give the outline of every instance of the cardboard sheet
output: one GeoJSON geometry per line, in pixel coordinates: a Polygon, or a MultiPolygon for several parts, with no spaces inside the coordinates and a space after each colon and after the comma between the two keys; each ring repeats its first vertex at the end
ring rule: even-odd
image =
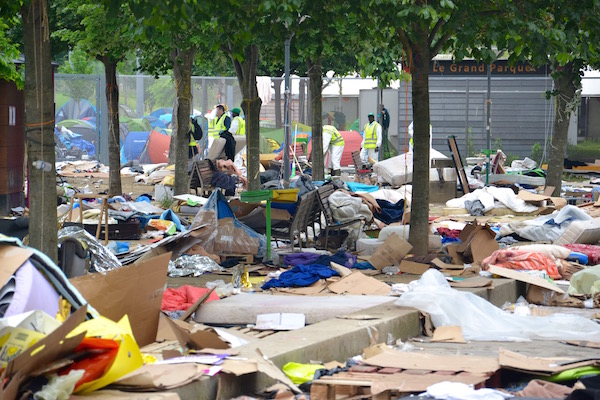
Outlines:
{"type": "Polygon", "coordinates": [[[493,284],[493,279],[481,277],[480,275],[475,277],[456,281],[450,281],[450,286],[457,288],[474,288],[487,287],[491,289],[493,284]]]}
{"type": "Polygon", "coordinates": [[[328,286],[329,290],[337,294],[366,295],[382,295],[386,296],[390,294],[390,286],[383,282],[375,278],[366,276],[359,271],[355,271],[349,275],[345,276],[338,281],[333,283],[328,286]]]}
{"type": "Polygon", "coordinates": [[[508,278],[542,287],[543,288],[549,289],[559,293],[566,293],[562,289],[544,279],[538,277],[532,276],[528,274],[514,270],[509,269],[490,265],[488,269],[490,273],[508,278]]]}
{"type": "Polygon", "coordinates": [[[491,374],[499,369],[498,360],[494,357],[483,357],[463,355],[443,355],[420,352],[402,352],[390,349],[383,345],[378,345],[365,349],[365,357],[363,361],[366,364],[375,366],[415,370],[465,372],[480,374],[491,374]]]}
{"type": "Polygon", "coordinates": [[[561,358],[557,357],[553,358],[536,357],[532,357],[500,348],[498,355],[498,360],[501,367],[526,372],[538,374],[550,375],[571,369],[586,366],[600,366],[600,357],[596,354],[590,353],[591,358],[583,360],[565,357],[561,358]]]}
{"type": "Polygon", "coordinates": [[[19,247],[15,245],[3,244],[0,247],[0,262],[2,266],[0,269],[0,287],[4,286],[15,272],[19,269],[24,262],[28,260],[33,253],[33,250],[19,247]]]}
{"type": "Polygon", "coordinates": [[[435,329],[431,342],[459,343],[466,343],[462,332],[462,328],[459,326],[441,326],[435,329]]]}
{"type": "Polygon", "coordinates": [[[115,321],[119,321],[124,315],[128,315],[136,342],[141,346],[154,342],[156,338],[163,292],[165,287],[169,261],[171,257],[171,252],[134,264],[109,271],[105,274],[96,273],[70,279],[70,281],[81,294],[100,314],[115,321]]]}
{"type": "Polygon", "coordinates": [[[411,274],[420,275],[427,271],[430,267],[430,265],[411,261],[407,260],[402,260],[399,266],[399,268],[402,273],[406,273],[411,274]]]}
{"type": "Polygon", "coordinates": [[[370,258],[370,262],[377,270],[381,270],[387,266],[398,265],[402,260],[412,249],[412,245],[400,237],[396,233],[392,233],[378,249],[377,253],[370,258]]]}
{"type": "Polygon", "coordinates": [[[464,270],[465,268],[464,264],[449,264],[442,261],[438,258],[436,258],[431,261],[434,265],[443,270],[449,270],[447,269],[454,270],[464,270]]]}
{"type": "Polygon", "coordinates": [[[43,368],[50,363],[60,359],[73,352],[83,339],[86,332],[67,338],[67,336],[72,330],[83,322],[88,308],[84,306],[75,312],[59,327],[47,336],[10,361],[0,377],[3,383],[0,387],[0,398],[4,400],[12,400],[16,398],[20,385],[35,371],[43,368]]]}
{"type": "Polygon", "coordinates": [[[204,373],[204,366],[192,363],[182,364],[165,365],[157,364],[147,364],[123,377],[111,384],[111,388],[122,388],[131,391],[154,391],[177,388],[190,383],[200,378],[204,373]]]}
{"type": "Polygon", "coordinates": [[[206,330],[200,329],[201,325],[193,325],[180,320],[173,320],[167,317],[167,320],[181,346],[185,348],[200,350],[205,349],[229,349],[230,345],[220,338],[218,334],[211,329],[207,328],[206,330]]]}

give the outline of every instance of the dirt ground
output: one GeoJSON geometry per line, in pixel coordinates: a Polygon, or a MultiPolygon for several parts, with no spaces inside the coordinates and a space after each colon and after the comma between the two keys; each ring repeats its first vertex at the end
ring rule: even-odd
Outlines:
{"type": "MultiPolygon", "coordinates": [[[[62,180],[68,183],[76,188],[82,190],[85,186],[89,186],[93,193],[100,193],[108,190],[109,178],[66,177],[62,177],[62,180]]],[[[134,199],[143,194],[150,194],[154,197],[154,185],[148,185],[141,183],[135,183],[133,178],[122,178],[122,189],[123,193],[131,195],[134,199]]],[[[61,180],[57,177],[57,183],[61,180]]]]}

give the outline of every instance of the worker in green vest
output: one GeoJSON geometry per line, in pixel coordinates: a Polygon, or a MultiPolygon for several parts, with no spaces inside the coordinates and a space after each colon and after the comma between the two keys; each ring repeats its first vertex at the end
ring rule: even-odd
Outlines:
{"type": "Polygon", "coordinates": [[[190,130],[187,132],[189,143],[188,159],[192,159],[196,155],[200,153],[199,142],[203,138],[203,133],[202,129],[197,120],[197,117],[191,117],[190,130]]]}
{"type": "Polygon", "coordinates": [[[224,105],[220,104],[215,107],[214,113],[214,118],[211,126],[211,122],[209,119],[208,145],[209,150],[215,138],[219,138],[222,131],[228,131],[231,125],[231,119],[226,113],[226,109],[224,105]]]}
{"type": "Polygon", "coordinates": [[[364,134],[361,146],[361,159],[368,161],[371,159],[375,161],[379,161],[379,151],[382,141],[382,128],[380,124],[375,121],[375,115],[369,112],[368,117],[369,122],[364,127],[364,134]]]}
{"type": "Polygon", "coordinates": [[[229,131],[232,135],[236,135],[245,136],[245,121],[240,115],[241,111],[238,107],[231,109],[232,117],[231,125],[229,131]]]}
{"type": "Polygon", "coordinates": [[[323,139],[323,151],[324,157],[329,151],[329,159],[327,165],[332,170],[331,175],[333,176],[337,176],[341,175],[341,160],[345,144],[345,141],[337,129],[331,125],[324,125],[322,133],[323,139]]]}

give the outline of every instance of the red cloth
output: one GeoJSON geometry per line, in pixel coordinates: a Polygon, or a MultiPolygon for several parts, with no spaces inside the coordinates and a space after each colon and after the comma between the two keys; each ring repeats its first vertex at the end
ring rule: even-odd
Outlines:
{"type": "Polygon", "coordinates": [[[455,239],[459,237],[461,230],[456,229],[452,229],[440,227],[441,228],[437,228],[437,232],[443,237],[445,238],[447,237],[455,239]]]}
{"type": "MultiPolygon", "coordinates": [[[[189,285],[185,285],[176,289],[172,288],[166,289],[163,295],[161,310],[167,311],[186,310],[190,307],[203,295],[210,291],[210,289],[191,286],[189,285]]],[[[215,292],[211,293],[206,302],[214,301],[220,299],[218,295],[215,292]]]]}
{"type": "Polygon", "coordinates": [[[518,270],[545,270],[552,279],[561,279],[562,277],[559,272],[556,264],[553,259],[541,253],[518,250],[504,249],[495,251],[492,255],[483,260],[482,267],[485,271],[492,265],[509,269],[518,270]]]}
{"type": "Polygon", "coordinates": [[[588,256],[588,265],[596,265],[600,264],[600,246],[587,244],[567,244],[562,246],[574,251],[582,253],[588,256]]]}

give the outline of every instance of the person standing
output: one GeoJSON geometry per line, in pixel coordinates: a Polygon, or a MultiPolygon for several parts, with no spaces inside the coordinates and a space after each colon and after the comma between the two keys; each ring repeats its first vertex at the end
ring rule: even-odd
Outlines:
{"type": "Polygon", "coordinates": [[[231,125],[229,131],[232,135],[236,135],[245,136],[245,123],[244,119],[240,115],[241,111],[238,107],[231,109],[232,117],[231,125]]]}
{"type": "Polygon", "coordinates": [[[323,149],[324,157],[329,151],[329,161],[327,167],[332,169],[331,176],[341,176],[341,160],[345,144],[345,141],[337,129],[331,125],[324,125],[322,133],[323,137],[323,149]]]}
{"type": "Polygon", "coordinates": [[[189,144],[188,158],[191,159],[196,155],[200,153],[199,146],[198,142],[202,139],[203,135],[202,129],[198,122],[196,116],[191,119],[191,125],[189,131],[187,132],[189,144]]]}
{"type": "Polygon", "coordinates": [[[215,112],[212,122],[209,119],[209,128],[208,147],[210,150],[215,138],[220,138],[220,133],[224,131],[228,131],[231,125],[231,117],[227,116],[225,106],[220,104],[215,107],[214,114],[215,112]]]}
{"type": "Polygon", "coordinates": [[[375,115],[369,112],[368,117],[369,122],[364,126],[364,136],[361,145],[361,159],[366,161],[370,158],[376,161],[379,161],[379,149],[381,145],[382,139],[382,128],[380,124],[375,121],[375,115]]]}

